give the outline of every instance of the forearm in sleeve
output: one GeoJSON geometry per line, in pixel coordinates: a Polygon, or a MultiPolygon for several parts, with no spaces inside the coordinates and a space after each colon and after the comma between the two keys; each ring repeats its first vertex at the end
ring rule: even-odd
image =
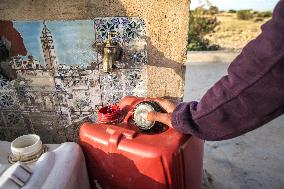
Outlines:
{"type": "Polygon", "coordinates": [[[229,139],[240,135],[259,127],[280,115],[284,113],[284,10],[284,1],[281,0],[275,8],[272,19],[262,26],[262,33],[254,40],[244,47],[241,53],[231,64],[228,69],[228,74],[222,78],[211,88],[206,93],[199,102],[180,103],[173,112],[172,123],[173,127],[180,132],[194,135],[205,140],[220,140],[229,139]]]}

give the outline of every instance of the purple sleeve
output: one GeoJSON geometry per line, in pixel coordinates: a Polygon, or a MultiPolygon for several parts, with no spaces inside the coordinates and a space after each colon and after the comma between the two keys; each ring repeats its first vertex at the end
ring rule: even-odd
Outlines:
{"type": "Polygon", "coordinates": [[[211,88],[206,93],[199,102],[180,103],[173,113],[172,124],[175,129],[180,132],[194,135],[202,139],[209,140],[221,140],[233,138],[257,128],[284,113],[284,10],[284,0],[281,0],[275,8],[272,19],[262,26],[262,32],[257,38],[246,45],[239,56],[232,62],[228,69],[228,75],[223,77],[211,88]]]}

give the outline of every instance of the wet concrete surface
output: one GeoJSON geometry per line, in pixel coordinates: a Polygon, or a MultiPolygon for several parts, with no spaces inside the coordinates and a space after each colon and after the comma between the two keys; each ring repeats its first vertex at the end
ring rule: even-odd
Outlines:
{"type": "MultiPolygon", "coordinates": [[[[205,142],[205,155],[204,159],[205,179],[207,183],[205,188],[230,189],[277,189],[284,188],[284,116],[281,116],[260,128],[239,137],[229,140],[214,142],[205,142]]],[[[184,101],[199,100],[209,87],[211,87],[219,78],[227,73],[228,63],[209,63],[200,61],[198,64],[194,62],[187,63],[186,81],[184,101]]],[[[202,59],[202,54],[199,55],[202,59]]]]}

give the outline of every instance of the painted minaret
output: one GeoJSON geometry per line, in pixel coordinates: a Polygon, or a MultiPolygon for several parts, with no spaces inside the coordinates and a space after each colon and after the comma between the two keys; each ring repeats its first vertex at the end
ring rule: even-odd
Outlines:
{"type": "Polygon", "coordinates": [[[46,66],[49,69],[54,69],[56,67],[56,63],[57,64],[55,51],[52,36],[50,31],[47,27],[45,21],[43,23],[43,28],[41,36],[40,36],[42,47],[45,60],[46,66]]]}

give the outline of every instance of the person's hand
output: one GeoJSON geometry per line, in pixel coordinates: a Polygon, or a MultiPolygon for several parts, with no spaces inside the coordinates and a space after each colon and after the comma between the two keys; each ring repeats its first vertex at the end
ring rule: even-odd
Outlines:
{"type": "Polygon", "coordinates": [[[148,113],[147,117],[146,118],[150,121],[157,121],[165,124],[169,126],[170,127],[172,127],[171,121],[172,117],[172,113],[176,107],[176,104],[168,100],[160,98],[146,98],[131,96],[126,96],[118,104],[124,113],[125,112],[129,111],[129,107],[130,107],[136,104],[142,100],[149,101],[154,101],[158,103],[167,113],[152,112],[148,113]]]}
{"type": "Polygon", "coordinates": [[[133,96],[125,96],[125,98],[124,96],[118,104],[118,106],[122,109],[127,108],[127,107],[135,105],[136,103],[144,99],[145,99],[145,98],[133,96]]]}
{"type": "Polygon", "coordinates": [[[176,107],[176,104],[168,100],[160,98],[151,98],[150,100],[157,102],[167,113],[153,112],[149,112],[147,118],[150,121],[157,121],[167,125],[170,127],[174,127],[172,125],[171,119],[172,121],[172,113],[176,107]]]}

